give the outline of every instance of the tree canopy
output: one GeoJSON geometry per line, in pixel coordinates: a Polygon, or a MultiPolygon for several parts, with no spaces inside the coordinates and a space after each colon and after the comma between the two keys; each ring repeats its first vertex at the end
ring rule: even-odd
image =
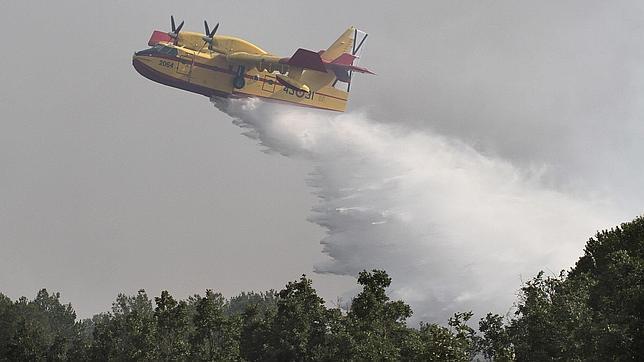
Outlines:
{"type": "Polygon", "coordinates": [[[480,319],[475,330],[471,312],[456,313],[445,325],[426,323],[410,327],[407,321],[414,311],[403,301],[390,299],[386,290],[393,281],[384,270],[362,271],[356,278],[361,290],[352,300],[347,309],[329,308],[313,287],[311,280],[304,275],[277,291],[243,293],[229,299],[212,290],[177,301],[167,290],[151,299],[143,289],[133,296],[121,294],[116,297],[111,310],[88,319],[78,320],[71,304],[62,304],[58,293],[51,294],[42,288],[32,301],[24,297],[14,301],[0,293],[0,360],[101,360],[316,361],[361,360],[459,361],[482,360],[508,361],[575,360],[644,360],[644,286],[644,218],[639,217],[633,221],[597,234],[587,242],[584,253],[573,268],[556,276],[547,277],[541,272],[522,286],[514,314],[506,317],[491,313],[480,319]]]}

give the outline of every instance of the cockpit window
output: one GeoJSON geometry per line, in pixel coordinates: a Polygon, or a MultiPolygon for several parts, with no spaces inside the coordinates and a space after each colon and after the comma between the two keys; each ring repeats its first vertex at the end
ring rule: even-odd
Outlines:
{"type": "Polygon", "coordinates": [[[177,56],[178,54],[178,49],[159,44],[157,44],[151,48],[141,51],[140,51],[135,54],[140,55],[145,55],[162,54],[172,56],[177,56]]]}
{"type": "Polygon", "coordinates": [[[178,54],[178,52],[176,48],[166,47],[168,46],[162,46],[160,50],[159,49],[159,53],[164,54],[166,54],[172,56],[177,56],[178,54]]]}

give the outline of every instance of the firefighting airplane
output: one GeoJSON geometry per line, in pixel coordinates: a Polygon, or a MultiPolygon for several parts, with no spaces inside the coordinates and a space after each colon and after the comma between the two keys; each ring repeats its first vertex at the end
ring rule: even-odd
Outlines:
{"type": "Polygon", "coordinates": [[[171,32],[154,31],[148,43],[151,48],[136,52],[133,57],[133,66],[141,75],[158,83],[211,97],[257,97],[310,107],[342,112],[346,110],[353,72],[373,74],[369,69],[353,65],[368,35],[353,27],[348,28],[328,49],[317,52],[300,48],[289,58],[272,55],[247,41],[230,36],[216,35],[219,23],[211,30],[204,20],[205,34],[193,32],[182,32],[184,21],[177,26],[171,16],[171,32]]]}

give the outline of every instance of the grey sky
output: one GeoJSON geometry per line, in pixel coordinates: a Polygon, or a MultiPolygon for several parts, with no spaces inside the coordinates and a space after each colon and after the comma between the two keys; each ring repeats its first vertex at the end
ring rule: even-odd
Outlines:
{"type": "MultiPolygon", "coordinates": [[[[241,36],[272,52],[287,56],[299,47],[324,49],[350,24],[370,32],[363,62],[379,74],[375,77],[361,76],[353,85],[351,109],[363,109],[380,122],[403,122],[465,140],[483,153],[494,154],[522,166],[548,167],[549,182],[560,189],[598,193],[610,200],[627,215],[641,214],[644,200],[642,97],[644,53],[644,5],[637,1],[540,1],[531,5],[514,1],[370,2],[276,3],[237,1],[222,2],[116,1],[16,2],[0,1],[0,23],[11,33],[3,37],[4,51],[0,64],[0,290],[10,296],[32,295],[41,287],[61,291],[83,317],[107,309],[117,293],[146,288],[151,295],[165,288],[183,297],[210,287],[230,295],[243,290],[277,288],[324,260],[319,243],[324,231],[305,220],[316,200],[304,181],[311,168],[306,162],[265,154],[205,98],[152,83],[138,75],[131,67],[131,52],[144,48],[152,29],[168,29],[170,13],[187,22],[184,29],[200,31],[204,17],[211,23],[221,22],[220,33],[241,36]]],[[[350,277],[314,276],[323,296],[332,299],[354,284],[350,277]]]]}

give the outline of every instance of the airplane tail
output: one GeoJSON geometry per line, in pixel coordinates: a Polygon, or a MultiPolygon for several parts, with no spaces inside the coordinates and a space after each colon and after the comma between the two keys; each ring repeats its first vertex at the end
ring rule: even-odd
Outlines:
{"type": "Polygon", "coordinates": [[[350,26],[328,49],[317,52],[300,48],[289,58],[284,60],[290,67],[288,76],[281,75],[277,77],[278,81],[285,86],[302,91],[316,90],[328,85],[336,86],[338,82],[346,83],[346,92],[350,91],[351,78],[354,72],[376,74],[366,68],[361,67],[356,64],[368,34],[350,26]]]}
{"type": "Polygon", "coordinates": [[[352,26],[351,26],[327,49],[320,52],[320,56],[327,65],[328,70],[335,74],[336,80],[334,85],[339,81],[347,84],[346,88],[349,93],[351,81],[353,72],[376,74],[366,68],[357,66],[357,62],[362,52],[368,34],[352,26]]]}
{"type": "Polygon", "coordinates": [[[342,55],[344,53],[355,55],[359,52],[366,39],[368,34],[352,26],[351,26],[327,49],[323,51],[321,55],[323,59],[330,62],[342,55]]]}

